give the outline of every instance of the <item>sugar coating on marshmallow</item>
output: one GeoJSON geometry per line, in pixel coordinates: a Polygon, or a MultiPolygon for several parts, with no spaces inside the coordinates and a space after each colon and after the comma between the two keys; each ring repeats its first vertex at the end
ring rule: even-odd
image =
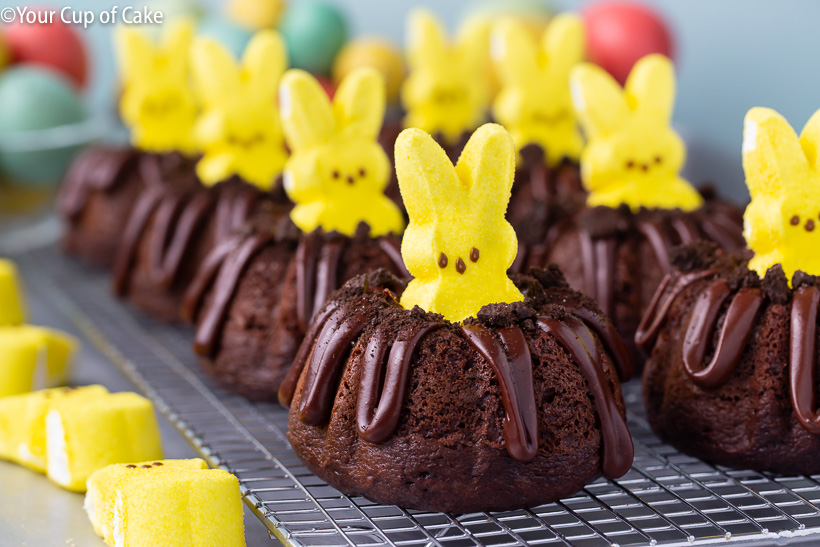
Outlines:
{"type": "Polygon", "coordinates": [[[87,492],[85,497],[84,506],[95,532],[109,542],[114,544],[112,524],[116,487],[120,480],[127,476],[132,475],[143,480],[162,480],[157,478],[169,472],[209,469],[206,463],[203,459],[184,459],[180,460],[163,460],[134,463],[109,465],[93,473],[87,482],[87,492]]]}
{"type": "Polygon", "coordinates": [[[94,385],[78,388],[55,388],[0,398],[0,458],[18,463],[41,473],[46,472],[46,416],[53,402],[65,398],[88,398],[95,397],[108,392],[103,386],[94,385]]]}
{"type": "Polygon", "coordinates": [[[133,393],[104,394],[88,400],[65,399],[54,402],[46,418],[46,443],[49,478],[64,488],[80,492],[86,491],[86,482],[92,473],[110,464],[137,461],[158,460],[162,458],[161,441],[152,403],[147,399],[133,393]]]}
{"type": "Polygon", "coordinates": [[[245,547],[243,512],[238,480],[232,475],[222,470],[180,470],[154,474],[149,472],[142,475],[136,473],[123,476],[115,488],[110,538],[105,538],[108,545],[119,547],[145,547],[159,545],[166,547],[204,547],[208,546],[245,547]]]}
{"type": "Polygon", "coordinates": [[[26,312],[21,285],[15,264],[8,260],[0,258],[0,325],[21,325],[26,319],[26,312]]]}

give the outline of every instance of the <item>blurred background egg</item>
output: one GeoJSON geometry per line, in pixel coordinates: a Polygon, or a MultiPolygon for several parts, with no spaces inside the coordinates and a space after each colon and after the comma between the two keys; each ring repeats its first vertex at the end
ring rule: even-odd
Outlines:
{"type": "Polygon", "coordinates": [[[229,0],[227,7],[227,11],[232,20],[236,23],[246,28],[253,30],[258,30],[268,28],[274,28],[277,24],[285,8],[285,2],[282,0],[229,0]]]}
{"type": "Polygon", "coordinates": [[[50,70],[28,65],[10,67],[0,75],[0,173],[24,185],[35,186],[53,185],[63,173],[77,149],[77,145],[64,146],[55,141],[54,146],[49,148],[48,143],[41,139],[33,139],[29,132],[78,124],[86,119],[85,109],[76,91],[68,81],[50,70]],[[32,149],[27,150],[26,143],[32,143],[32,149]]]}
{"type": "Polygon", "coordinates": [[[473,17],[484,17],[494,20],[500,17],[513,17],[530,29],[534,34],[539,36],[546,27],[553,13],[550,3],[543,0],[506,0],[502,2],[495,0],[479,0],[469,4],[462,16],[462,20],[465,21],[473,17]]]}
{"type": "Polygon", "coordinates": [[[593,62],[603,67],[619,82],[623,84],[636,61],[647,54],[658,53],[673,57],[673,39],[667,25],[658,13],[646,5],[627,1],[604,1],[589,4],[582,10],[587,36],[587,57],[593,62]]]}
{"type": "Polygon", "coordinates": [[[197,35],[213,39],[225,46],[237,59],[241,58],[244,51],[253,34],[252,31],[226,19],[222,16],[216,15],[209,15],[201,20],[197,28],[197,35]]]}
{"type": "Polygon", "coordinates": [[[33,64],[46,67],[63,75],[80,88],[84,87],[88,80],[88,57],[83,42],[74,28],[59,21],[59,17],[55,17],[54,22],[33,24],[16,22],[6,25],[2,29],[4,40],[10,50],[13,63],[33,64]]]}
{"type": "Polygon", "coordinates": [[[330,75],[334,60],[348,37],[348,24],[339,9],[330,4],[320,0],[297,0],[289,4],[280,23],[280,31],[287,47],[290,65],[295,68],[300,68],[315,74],[330,75]]]}
{"type": "Polygon", "coordinates": [[[405,66],[401,51],[393,44],[386,39],[371,37],[355,39],[347,43],[339,53],[333,65],[332,75],[334,81],[337,85],[351,71],[360,67],[371,67],[379,71],[385,78],[388,102],[398,100],[400,90],[405,74],[405,66]]]}
{"type": "Polygon", "coordinates": [[[2,30],[0,27],[0,71],[4,70],[11,62],[11,52],[8,45],[7,41],[2,32],[2,30]]]}

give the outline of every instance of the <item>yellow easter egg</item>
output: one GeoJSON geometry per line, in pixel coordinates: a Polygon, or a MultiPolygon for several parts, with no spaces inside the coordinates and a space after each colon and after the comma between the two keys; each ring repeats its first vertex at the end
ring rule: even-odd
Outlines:
{"type": "Polygon", "coordinates": [[[347,43],[338,54],[334,63],[332,73],[334,81],[337,84],[354,69],[362,67],[372,67],[381,73],[385,79],[387,98],[390,102],[397,100],[405,75],[405,65],[400,50],[390,42],[380,38],[358,38],[347,43]]]}
{"type": "Polygon", "coordinates": [[[453,166],[443,149],[424,131],[412,128],[404,130],[396,141],[395,158],[399,185],[410,219],[402,244],[402,257],[413,278],[400,299],[402,306],[409,310],[417,305],[427,311],[440,314],[450,321],[457,322],[476,315],[483,306],[494,303],[509,303],[521,301],[525,298],[508,277],[507,271],[516,257],[518,246],[515,232],[505,218],[506,209],[509,202],[515,167],[515,148],[511,136],[498,124],[485,124],[474,133],[465,147],[457,164],[453,166]]]}
{"type": "Polygon", "coordinates": [[[284,0],[231,0],[227,8],[228,13],[233,21],[251,30],[258,30],[266,28],[273,28],[277,25],[286,6],[284,0]]]}

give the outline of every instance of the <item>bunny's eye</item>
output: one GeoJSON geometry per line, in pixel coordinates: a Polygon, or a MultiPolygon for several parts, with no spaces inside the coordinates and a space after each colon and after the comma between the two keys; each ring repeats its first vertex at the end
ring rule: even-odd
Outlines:
{"type": "Polygon", "coordinates": [[[333,170],[331,174],[334,179],[338,179],[340,176],[340,174],[338,170],[333,170]]]}
{"type": "Polygon", "coordinates": [[[361,167],[363,168],[359,168],[358,172],[359,176],[363,178],[365,177],[367,173],[365,169],[365,168],[361,167]]]}
{"type": "Polygon", "coordinates": [[[794,215],[790,220],[790,224],[793,226],[795,226],[799,225],[800,221],[800,217],[798,215],[794,215]]]}
{"type": "Polygon", "coordinates": [[[480,250],[475,247],[474,246],[471,250],[470,255],[470,260],[474,263],[478,262],[479,256],[479,251],[480,250]]]}
{"type": "Polygon", "coordinates": [[[438,262],[439,267],[443,269],[447,267],[448,263],[448,259],[445,253],[442,252],[439,257],[438,262]]]}
{"type": "Polygon", "coordinates": [[[655,155],[654,162],[657,164],[661,164],[662,162],[662,157],[659,155],[657,155],[656,157],[655,155]]]}

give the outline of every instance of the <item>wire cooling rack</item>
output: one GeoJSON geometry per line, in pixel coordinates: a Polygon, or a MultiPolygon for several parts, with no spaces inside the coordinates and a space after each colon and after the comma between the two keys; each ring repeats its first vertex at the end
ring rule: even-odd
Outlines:
{"type": "Polygon", "coordinates": [[[211,465],[233,472],[239,479],[245,501],[275,537],[288,546],[337,545],[398,546],[547,545],[598,546],[754,544],[780,545],[793,542],[820,543],[820,476],[781,476],[720,468],[682,454],[657,439],[650,431],[641,409],[639,386],[634,382],[625,387],[636,454],[632,470],[618,481],[599,479],[571,498],[526,510],[458,515],[413,511],[373,503],[363,498],[345,496],[310,473],[295,457],[286,439],[287,413],[273,404],[254,404],[214,386],[200,371],[190,350],[191,332],[146,319],[108,295],[109,280],[104,274],[87,269],[51,248],[17,257],[30,288],[53,302],[56,312],[66,314],[102,352],[150,398],[211,465]]]}

